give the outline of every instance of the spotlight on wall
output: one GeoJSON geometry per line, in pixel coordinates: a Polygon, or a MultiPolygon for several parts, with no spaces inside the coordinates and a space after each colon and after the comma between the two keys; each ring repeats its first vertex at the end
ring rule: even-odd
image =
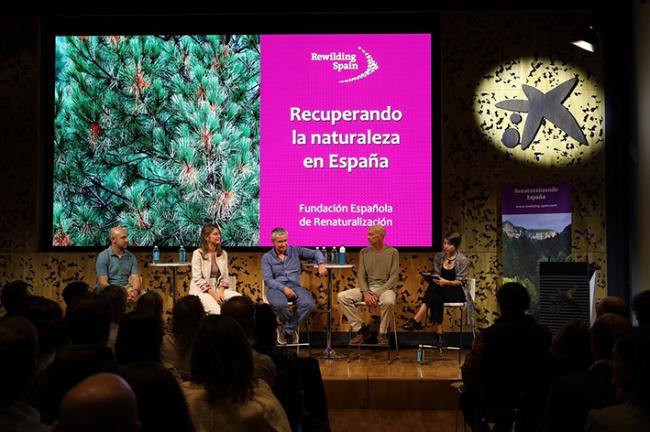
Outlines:
{"type": "Polygon", "coordinates": [[[593,24],[589,23],[577,29],[573,34],[571,39],[571,43],[576,46],[584,50],[594,53],[597,48],[598,35],[596,29],[593,24]]]}

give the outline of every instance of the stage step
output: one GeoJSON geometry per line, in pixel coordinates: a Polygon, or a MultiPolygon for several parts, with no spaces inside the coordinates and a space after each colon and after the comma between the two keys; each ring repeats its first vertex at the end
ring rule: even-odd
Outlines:
{"type": "MultiPolygon", "coordinates": [[[[346,359],[328,360],[324,359],[319,360],[330,409],[376,409],[453,410],[458,408],[458,388],[460,381],[460,371],[458,361],[457,351],[444,351],[441,357],[438,351],[427,350],[424,364],[416,363],[416,349],[400,350],[400,358],[389,365],[386,351],[381,349],[361,349],[362,358],[348,362],[346,359]]],[[[345,354],[348,350],[338,349],[338,354],[345,354]]]]}

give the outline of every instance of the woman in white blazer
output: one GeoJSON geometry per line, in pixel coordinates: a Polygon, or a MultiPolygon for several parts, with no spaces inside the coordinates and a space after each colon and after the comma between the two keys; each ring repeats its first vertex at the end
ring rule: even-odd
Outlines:
{"type": "Polygon", "coordinates": [[[220,314],[221,308],[225,301],[240,294],[230,287],[228,281],[228,259],[226,251],[221,248],[221,234],[219,228],[213,224],[205,224],[201,231],[201,244],[194,252],[192,256],[192,277],[189,294],[198,296],[207,314],[220,314]]]}

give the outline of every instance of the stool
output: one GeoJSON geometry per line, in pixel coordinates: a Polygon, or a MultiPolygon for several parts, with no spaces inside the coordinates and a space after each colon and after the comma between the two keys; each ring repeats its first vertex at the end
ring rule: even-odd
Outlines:
{"type": "MultiPolygon", "coordinates": [[[[390,340],[386,346],[388,354],[388,365],[395,361],[399,359],[399,349],[397,333],[396,317],[395,312],[395,308],[393,308],[391,316],[392,326],[395,342],[395,352],[396,350],[395,359],[391,358],[391,353],[390,340]]],[[[377,347],[384,347],[384,345],[378,344],[370,344],[362,343],[358,344],[358,348],[359,352],[354,356],[348,356],[348,362],[352,361],[352,360],[361,358],[360,350],[362,346],[377,347]]],[[[377,302],[376,304],[372,306],[363,301],[355,302],[355,306],[360,307],[358,306],[367,307],[375,307],[379,308],[381,306],[381,302],[377,302]]],[[[352,335],[352,330],[350,327],[349,334],[349,341],[352,335]]],[[[349,342],[348,343],[348,348],[352,348],[349,342]]]]}
{"type": "MultiPolygon", "coordinates": [[[[306,346],[308,349],[309,356],[311,356],[311,346],[310,337],[311,321],[311,317],[307,317],[306,321],[307,329],[307,343],[300,343],[299,339],[300,329],[300,323],[297,329],[298,336],[298,340],[294,343],[288,343],[284,345],[277,345],[280,347],[295,347],[299,357],[300,352],[300,348],[306,346]]],[[[263,280],[262,281],[262,295],[264,303],[269,304],[267,296],[268,289],[263,280]]],[[[291,309],[293,309],[293,313],[296,313],[296,303],[293,301],[288,301],[288,304],[291,309]]],[[[276,317],[278,314],[276,311],[276,317]]]]}
{"type": "MultiPolygon", "coordinates": [[[[458,350],[458,364],[461,365],[462,350],[463,344],[464,324],[465,318],[469,321],[473,336],[475,331],[474,328],[473,320],[470,320],[468,302],[452,302],[443,304],[445,308],[455,308],[460,310],[460,327],[459,342],[458,346],[450,346],[438,347],[433,345],[423,344],[418,344],[418,350],[429,349],[438,349],[442,358],[442,349],[453,350],[458,350]]],[[[476,279],[466,279],[469,286],[470,297],[474,302],[476,293],[476,279]]],[[[423,363],[424,355],[418,356],[417,360],[419,363],[423,363]]]]}

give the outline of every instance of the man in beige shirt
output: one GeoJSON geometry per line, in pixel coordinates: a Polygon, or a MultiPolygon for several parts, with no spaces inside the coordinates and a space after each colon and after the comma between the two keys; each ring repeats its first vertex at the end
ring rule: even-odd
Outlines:
{"type": "Polygon", "coordinates": [[[387,344],[388,340],[386,336],[388,326],[395,302],[395,288],[397,284],[399,273],[399,254],[396,249],[383,243],[386,233],[385,227],[376,224],[368,229],[368,240],[371,246],[361,250],[359,255],[358,280],[358,287],[338,293],[338,300],[349,323],[353,332],[358,333],[350,340],[350,344],[360,344],[370,337],[370,331],[362,320],[355,303],[363,301],[370,306],[380,305],[381,318],[378,339],[378,344],[387,344]]]}

